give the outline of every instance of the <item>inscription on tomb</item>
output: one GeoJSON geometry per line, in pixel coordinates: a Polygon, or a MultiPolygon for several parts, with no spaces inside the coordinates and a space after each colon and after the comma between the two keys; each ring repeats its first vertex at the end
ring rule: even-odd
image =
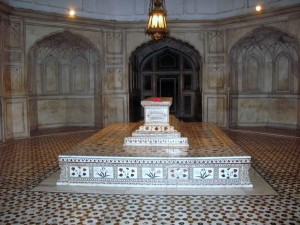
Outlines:
{"type": "Polygon", "coordinates": [[[168,121],[167,114],[168,116],[167,112],[168,114],[167,110],[166,110],[160,109],[162,110],[148,110],[147,114],[146,114],[148,124],[149,123],[167,123],[168,121]]]}

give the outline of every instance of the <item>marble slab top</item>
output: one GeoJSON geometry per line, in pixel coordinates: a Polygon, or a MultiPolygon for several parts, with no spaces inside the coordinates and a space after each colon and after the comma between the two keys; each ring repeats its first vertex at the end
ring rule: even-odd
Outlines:
{"type": "Polygon", "coordinates": [[[156,105],[154,106],[165,106],[170,107],[172,104],[172,98],[170,97],[151,97],[141,101],[141,105],[144,107],[156,105]]]}
{"type": "Polygon", "coordinates": [[[220,129],[213,124],[196,122],[179,122],[178,120],[172,118],[171,123],[177,130],[181,132],[183,136],[188,137],[189,143],[189,148],[167,147],[139,147],[135,146],[125,147],[123,145],[124,138],[129,136],[144,122],[130,123],[116,123],[108,126],[69,150],[60,155],[60,157],[71,156],[94,156],[117,157],[158,157],[162,158],[169,157],[230,157],[234,156],[251,157],[244,152],[220,129]]]}

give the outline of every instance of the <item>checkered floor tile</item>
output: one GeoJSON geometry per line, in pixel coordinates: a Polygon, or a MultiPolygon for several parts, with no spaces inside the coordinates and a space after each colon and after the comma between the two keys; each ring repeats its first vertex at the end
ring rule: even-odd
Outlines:
{"type": "Polygon", "coordinates": [[[291,131],[282,135],[283,130],[267,129],[269,134],[243,129],[243,132],[232,130],[225,131],[230,138],[247,153],[252,157],[253,166],[272,186],[281,195],[277,196],[179,196],[123,195],[78,194],[70,193],[50,193],[34,192],[30,190],[59,169],[57,157],[61,153],[94,134],[95,131],[74,132],[70,133],[45,135],[27,139],[11,141],[0,144],[0,224],[104,224],[129,225],[178,224],[182,225],[193,224],[198,225],[202,224],[229,225],[248,224],[252,225],[265,224],[291,224],[300,224],[300,139],[296,132],[291,131]]]}

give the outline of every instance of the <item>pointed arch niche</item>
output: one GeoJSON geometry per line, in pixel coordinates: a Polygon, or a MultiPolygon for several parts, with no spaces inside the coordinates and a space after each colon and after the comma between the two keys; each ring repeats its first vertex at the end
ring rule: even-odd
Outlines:
{"type": "Polygon", "coordinates": [[[136,121],[141,119],[143,115],[140,101],[146,98],[155,96],[160,97],[173,97],[173,103],[169,111],[176,116],[188,120],[195,120],[202,121],[201,85],[202,81],[200,72],[201,64],[201,58],[199,53],[194,47],[189,44],[173,38],[168,38],[160,41],[150,41],[137,48],[132,54],[130,58],[130,77],[129,81],[130,95],[130,105],[129,109],[130,121],[136,121]]]}
{"type": "Polygon", "coordinates": [[[27,76],[30,114],[30,130],[32,131],[43,128],[69,126],[102,126],[101,119],[100,92],[100,76],[99,72],[100,60],[100,56],[96,48],[85,38],[67,31],[50,35],[35,43],[33,47],[31,48],[27,57],[27,76]]]}
{"type": "Polygon", "coordinates": [[[299,59],[299,46],[295,38],[275,28],[262,26],[254,30],[236,43],[230,51],[230,117],[229,126],[271,126],[294,127],[299,126],[299,87],[299,70],[300,66],[299,59]]]}

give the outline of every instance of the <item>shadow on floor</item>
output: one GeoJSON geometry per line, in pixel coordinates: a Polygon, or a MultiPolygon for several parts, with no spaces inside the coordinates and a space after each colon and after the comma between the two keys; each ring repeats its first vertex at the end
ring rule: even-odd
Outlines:
{"type": "Polygon", "coordinates": [[[31,137],[42,136],[56,134],[68,133],[73,132],[90,131],[96,131],[101,129],[97,127],[83,127],[71,126],[67,126],[69,127],[64,127],[52,128],[40,129],[29,132],[31,137]]]}

